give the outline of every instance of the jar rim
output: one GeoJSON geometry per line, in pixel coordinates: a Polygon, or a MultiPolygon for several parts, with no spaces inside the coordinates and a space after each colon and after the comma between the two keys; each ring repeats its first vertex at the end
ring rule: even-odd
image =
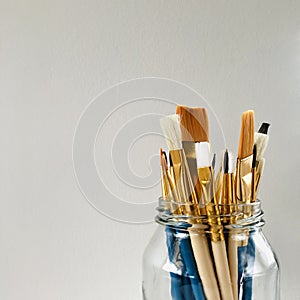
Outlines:
{"type": "MultiPolygon", "coordinates": [[[[232,228],[259,227],[263,226],[264,224],[263,218],[264,214],[261,208],[261,202],[258,198],[255,202],[249,203],[227,204],[217,204],[219,213],[218,215],[210,215],[210,218],[215,219],[220,218],[223,227],[228,229],[232,228]]],[[[184,212],[185,211],[192,206],[196,207],[197,205],[189,203],[180,203],[159,197],[159,204],[157,208],[158,214],[156,217],[156,222],[160,224],[186,228],[193,225],[193,226],[204,227],[209,223],[209,218],[207,215],[181,214],[171,210],[170,203],[173,207],[180,206],[184,212]]]]}

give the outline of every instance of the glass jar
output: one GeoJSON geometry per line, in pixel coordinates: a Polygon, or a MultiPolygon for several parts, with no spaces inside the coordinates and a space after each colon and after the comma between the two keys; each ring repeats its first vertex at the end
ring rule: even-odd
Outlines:
{"type": "Polygon", "coordinates": [[[275,255],[262,230],[264,224],[260,201],[249,204],[241,204],[228,206],[220,205],[219,210],[222,214],[218,216],[223,224],[219,228],[213,227],[206,216],[191,217],[184,215],[173,215],[168,209],[168,203],[160,198],[156,221],[158,226],[144,253],[143,260],[143,300],[200,300],[204,299],[213,300],[221,299],[264,300],[276,300],[280,299],[279,288],[279,266],[275,255]],[[214,248],[222,243],[226,246],[222,247],[223,260],[214,248]],[[229,271],[230,282],[221,282],[226,276],[226,267],[229,271]],[[232,296],[226,296],[225,289],[232,289],[232,296]],[[225,262],[225,267],[219,274],[220,264],[225,262]],[[220,241],[213,236],[217,231],[221,237],[220,241]]]}

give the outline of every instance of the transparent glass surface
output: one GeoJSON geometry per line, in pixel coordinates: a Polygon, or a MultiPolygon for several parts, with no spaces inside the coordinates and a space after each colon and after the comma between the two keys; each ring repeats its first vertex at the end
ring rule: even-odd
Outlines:
{"type": "MultiPolygon", "coordinates": [[[[275,255],[262,230],[264,224],[262,211],[260,209],[260,201],[254,204],[242,205],[237,210],[250,216],[230,224],[230,219],[237,214],[221,214],[222,223],[227,225],[222,226],[221,231],[224,239],[214,241],[211,227],[205,217],[191,218],[169,214],[164,204],[160,203],[156,220],[158,225],[156,230],[144,252],[143,263],[143,300],[198,300],[207,299],[211,300],[228,299],[223,290],[225,285],[219,281],[226,277],[222,272],[218,274],[219,264],[226,261],[230,273],[230,282],[226,283],[225,289],[233,289],[233,300],[279,300],[279,266],[275,255]],[[223,251],[226,255],[222,261],[218,261],[219,257],[215,249],[223,243],[223,251]],[[212,268],[208,269],[210,260],[212,268]],[[215,279],[216,285],[211,284],[215,279]]],[[[224,208],[220,207],[220,212],[224,208]]]]}

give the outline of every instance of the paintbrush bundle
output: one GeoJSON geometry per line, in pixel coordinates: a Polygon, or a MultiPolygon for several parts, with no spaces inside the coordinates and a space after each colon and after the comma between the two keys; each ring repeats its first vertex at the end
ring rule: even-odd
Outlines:
{"type": "Polygon", "coordinates": [[[255,205],[258,201],[257,194],[264,165],[264,154],[268,140],[268,124],[264,122],[256,134],[254,127],[254,112],[250,110],[243,113],[240,132],[240,137],[237,156],[225,149],[222,155],[219,170],[215,171],[216,155],[211,153],[208,113],[205,108],[195,108],[177,105],[176,114],[164,117],[161,121],[162,130],[168,147],[166,151],[160,150],[161,172],[162,198],[165,204],[165,209],[170,217],[180,221],[182,229],[166,226],[169,261],[179,269],[174,280],[174,272],[171,272],[171,292],[173,300],[203,299],[214,300],[222,299],[227,300],[252,299],[252,278],[246,274],[251,267],[248,259],[250,254],[253,263],[255,259],[255,251],[249,251],[249,245],[253,244],[249,228],[238,225],[256,216],[255,205]],[[176,248],[177,254],[173,255],[176,248]]]}

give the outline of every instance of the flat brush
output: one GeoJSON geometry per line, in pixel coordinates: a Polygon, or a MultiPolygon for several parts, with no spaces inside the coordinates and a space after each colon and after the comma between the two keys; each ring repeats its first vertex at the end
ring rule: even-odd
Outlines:
{"type": "Polygon", "coordinates": [[[243,113],[242,118],[239,143],[238,156],[236,167],[236,195],[238,200],[244,203],[250,203],[251,193],[251,171],[252,157],[254,142],[254,111],[250,110],[243,113]]]}
{"type": "Polygon", "coordinates": [[[170,169],[171,177],[173,177],[176,192],[178,197],[177,201],[183,204],[181,207],[186,214],[191,215],[193,210],[197,208],[197,206],[189,205],[190,204],[196,204],[197,200],[188,168],[186,159],[185,154],[182,148],[181,139],[181,133],[178,115],[174,114],[161,119],[161,127],[163,132],[169,149],[170,161],[170,169]]]}
{"type": "MultiPolygon", "coordinates": [[[[181,133],[178,115],[172,115],[161,119],[161,126],[169,148],[170,160],[170,167],[174,168],[174,175],[177,189],[180,190],[180,194],[183,199],[179,197],[179,202],[185,204],[182,205],[184,214],[189,216],[198,215],[196,202],[193,206],[190,210],[190,205],[185,205],[188,199],[187,193],[191,192],[191,196],[194,200],[192,201],[197,201],[196,196],[192,189],[192,182],[190,177],[184,152],[181,145],[181,133]]],[[[187,237],[181,238],[179,236],[179,245],[181,253],[183,265],[189,275],[193,291],[194,296],[196,300],[203,300],[204,298],[203,284],[201,282],[197,268],[197,262],[196,264],[197,257],[205,257],[205,253],[209,251],[204,249],[203,253],[195,252],[192,246],[194,238],[195,239],[199,237],[190,228],[192,227],[188,223],[187,230],[190,234],[187,234],[186,230],[176,230],[181,236],[184,235],[187,237]]]]}
{"type": "Polygon", "coordinates": [[[181,128],[182,138],[182,145],[184,150],[186,154],[188,165],[194,186],[197,184],[198,175],[197,174],[196,153],[195,146],[195,142],[209,142],[209,136],[208,117],[207,112],[205,108],[194,108],[183,106],[177,105],[176,112],[179,116],[181,128]]]}
{"type": "Polygon", "coordinates": [[[255,142],[257,149],[256,168],[256,172],[255,191],[257,194],[261,177],[263,173],[265,161],[264,157],[264,153],[266,149],[269,140],[268,131],[270,124],[268,123],[262,123],[262,124],[259,130],[255,134],[255,142]]]}
{"type": "MultiPolygon", "coordinates": [[[[211,164],[209,138],[209,124],[207,112],[205,108],[198,108],[178,107],[177,110],[181,117],[181,130],[190,133],[185,135],[185,143],[183,143],[183,147],[192,154],[189,158],[194,159],[195,154],[191,152],[196,152],[196,168],[198,177],[195,183],[197,187],[196,192],[200,203],[208,217],[208,221],[210,226],[211,243],[217,275],[221,293],[218,295],[212,295],[212,289],[208,290],[210,293],[208,299],[217,299],[221,296],[223,300],[233,300],[232,290],[225,242],[217,204],[215,201],[213,183],[211,164]]],[[[213,276],[210,280],[210,285],[213,284],[216,286],[215,291],[217,291],[216,280],[213,276]]],[[[197,264],[199,272],[203,272],[200,264],[197,264]]],[[[195,246],[194,253],[198,250],[195,246]]],[[[208,274],[203,274],[204,278],[208,274]]],[[[194,169],[194,160],[192,166],[194,169]]]]}
{"type": "MultiPolygon", "coordinates": [[[[215,197],[213,181],[209,187],[208,185],[209,190],[208,194],[209,200],[206,206],[207,213],[208,217],[208,221],[211,227],[211,242],[215,265],[222,299],[225,300],[233,300],[234,298],[228,260],[224,234],[223,231],[223,227],[221,222],[219,208],[219,204],[215,197]]],[[[202,151],[202,155],[206,152],[202,151]]]]}
{"type": "MultiPolygon", "coordinates": [[[[191,108],[184,106],[177,106],[176,113],[179,115],[181,128],[183,148],[187,156],[188,165],[191,173],[194,186],[199,188],[199,181],[197,164],[198,156],[196,159],[196,142],[205,142],[208,147],[208,133],[209,135],[208,118],[207,113],[205,108],[191,108]]],[[[212,261],[205,232],[196,225],[191,227],[189,230],[194,254],[199,274],[202,281],[203,287],[205,294],[207,300],[217,300],[221,299],[212,261]]],[[[207,155],[203,155],[202,165],[206,167],[210,164],[210,157],[207,155]]],[[[211,182],[211,173],[209,168],[206,168],[206,172],[204,176],[206,179],[207,183],[211,182]]],[[[200,205],[202,208],[201,214],[206,213],[204,200],[200,205]]],[[[203,192],[206,192],[206,188],[203,187],[203,192]]],[[[199,202],[199,191],[197,197],[199,202]]]]}
{"type": "MultiPolygon", "coordinates": [[[[211,184],[211,169],[206,167],[210,165],[210,157],[205,154],[200,156],[195,155],[197,151],[201,151],[201,149],[196,150],[196,146],[201,147],[202,142],[207,144],[205,145],[209,145],[209,125],[208,116],[207,112],[205,108],[195,108],[184,106],[177,106],[176,112],[179,116],[181,128],[182,138],[182,143],[184,150],[186,154],[187,160],[193,183],[196,193],[200,207],[201,214],[206,214],[205,206],[206,204],[202,195],[202,193],[207,190],[206,185],[211,184]],[[204,163],[205,167],[204,167],[199,174],[199,167],[197,164],[197,159],[203,159],[207,160],[204,163]]],[[[203,161],[201,164],[203,165],[203,161]]]]}
{"type": "MultiPolygon", "coordinates": [[[[216,300],[221,299],[220,296],[219,289],[213,265],[213,261],[210,255],[207,239],[206,235],[204,230],[195,226],[190,229],[191,235],[191,239],[194,253],[198,253],[195,256],[200,277],[203,283],[203,286],[206,297],[206,299],[211,300],[216,300]]],[[[205,184],[198,182],[195,186],[202,189],[201,196],[202,200],[200,211],[203,215],[203,210],[205,211],[205,215],[207,214],[206,210],[206,206],[209,201],[209,187],[211,183],[212,185],[209,155],[209,145],[206,141],[202,143],[196,143],[196,149],[197,153],[201,152],[201,158],[197,155],[197,162],[198,174],[200,169],[202,170],[201,177],[203,182],[205,179],[205,184]]],[[[199,197],[199,191],[198,194],[199,197]]]]}
{"type": "MultiPolygon", "coordinates": [[[[235,221],[234,213],[236,210],[234,206],[236,202],[234,187],[233,159],[233,155],[226,150],[224,157],[223,168],[224,172],[223,176],[222,193],[222,206],[224,206],[223,213],[230,216],[223,221],[228,222],[231,224],[234,224],[236,220],[235,221]]],[[[238,300],[238,249],[239,243],[236,237],[237,233],[232,229],[229,231],[228,242],[228,257],[230,273],[232,284],[233,294],[234,300],[238,300]]]]}

